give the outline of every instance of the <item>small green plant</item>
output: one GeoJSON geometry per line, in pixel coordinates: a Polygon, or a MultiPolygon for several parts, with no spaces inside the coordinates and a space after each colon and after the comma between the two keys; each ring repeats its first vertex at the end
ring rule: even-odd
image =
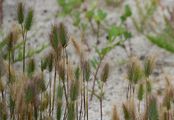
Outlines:
{"type": "Polygon", "coordinates": [[[153,43],[161,48],[162,48],[168,51],[173,53],[174,51],[174,45],[172,44],[173,42],[173,34],[174,30],[172,24],[168,19],[164,18],[165,20],[165,28],[161,31],[157,33],[151,34],[146,35],[147,39],[153,43]]]}
{"type": "Polygon", "coordinates": [[[62,9],[61,13],[62,11],[64,15],[65,14],[66,16],[66,14],[70,14],[72,11],[73,10],[78,7],[80,7],[80,6],[83,2],[83,0],[57,0],[57,2],[62,9]]]}
{"type": "Polygon", "coordinates": [[[118,26],[110,26],[107,30],[107,42],[105,47],[99,49],[96,45],[95,50],[97,54],[97,57],[93,57],[95,58],[91,60],[91,63],[93,67],[95,70],[94,79],[92,88],[91,99],[91,101],[94,93],[95,86],[95,82],[97,81],[97,78],[98,72],[101,66],[103,61],[108,54],[115,48],[119,46],[123,48],[124,50],[124,45],[125,41],[129,40],[132,36],[130,32],[125,29],[122,25],[125,21],[122,21],[122,24],[118,26]]]}

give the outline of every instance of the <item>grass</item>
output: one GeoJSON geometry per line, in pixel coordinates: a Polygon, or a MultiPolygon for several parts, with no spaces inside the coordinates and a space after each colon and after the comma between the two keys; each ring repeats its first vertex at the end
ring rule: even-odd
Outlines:
{"type": "MultiPolygon", "coordinates": [[[[76,19],[74,24],[83,35],[86,35],[86,25],[92,31],[96,39],[94,47],[96,55],[93,59],[88,59],[85,54],[82,43],[83,41],[80,42],[70,36],[65,23],[53,24],[51,27],[49,35],[49,45],[43,45],[43,47],[30,50],[26,47],[26,43],[30,40],[28,37],[28,32],[32,32],[33,19],[35,15],[33,9],[28,9],[24,15],[25,6],[23,3],[19,3],[17,7],[17,18],[19,26],[19,31],[16,29],[11,31],[0,44],[0,49],[3,56],[0,56],[0,119],[3,120],[34,120],[54,119],[61,120],[90,120],[90,113],[89,111],[92,100],[96,98],[98,106],[97,106],[100,116],[95,117],[101,120],[104,120],[104,113],[103,106],[105,99],[105,95],[108,91],[105,88],[111,75],[111,69],[110,62],[105,60],[109,53],[117,47],[122,47],[126,52],[125,44],[132,36],[131,32],[125,27],[126,21],[132,14],[129,4],[125,6],[123,15],[120,16],[120,24],[116,25],[105,25],[105,21],[107,21],[107,12],[94,6],[93,8],[84,12],[86,16],[86,22],[76,19]],[[74,65],[70,56],[68,47],[73,47],[78,58],[80,62],[74,65]],[[48,53],[42,56],[40,60],[36,59],[33,55],[39,53],[46,47],[50,48],[48,53]],[[101,32],[104,31],[107,35],[107,41],[103,47],[97,47],[101,42],[101,32]],[[15,65],[18,60],[23,67],[16,70],[15,65]]],[[[160,96],[154,87],[155,82],[152,78],[154,70],[156,66],[156,59],[152,56],[146,56],[145,60],[142,61],[137,57],[127,53],[128,57],[127,69],[127,78],[126,101],[122,101],[121,105],[117,104],[113,106],[111,120],[171,120],[174,118],[173,113],[173,102],[174,98],[173,87],[170,79],[166,78],[166,84],[160,96]]],[[[64,11],[66,4],[58,0],[59,4],[65,5],[62,9],[64,11]]],[[[67,10],[71,10],[76,4],[72,0],[72,6],[67,10]]]]}

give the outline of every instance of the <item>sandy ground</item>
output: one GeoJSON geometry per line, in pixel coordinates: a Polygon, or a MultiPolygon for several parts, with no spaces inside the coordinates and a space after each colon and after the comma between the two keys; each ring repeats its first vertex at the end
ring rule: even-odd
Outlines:
{"type": "MultiPolygon", "coordinates": [[[[127,56],[124,50],[118,47],[111,52],[107,57],[105,61],[109,61],[111,65],[111,73],[108,81],[105,87],[106,93],[104,102],[103,106],[104,114],[104,120],[110,120],[111,116],[112,105],[117,105],[120,113],[121,111],[121,105],[126,99],[126,93],[127,81],[125,80],[126,72],[125,65],[122,65],[123,61],[127,61],[127,56]]],[[[59,10],[57,5],[56,0],[25,0],[27,4],[26,4],[28,8],[32,6],[35,12],[34,24],[32,28],[32,32],[29,33],[29,38],[31,39],[29,43],[28,48],[36,47],[41,44],[49,42],[48,36],[50,29],[51,24],[62,21],[62,19],[56,17],[58,10],[59,10]]],[[[137,34],[131,24],[131,20],[128,20],[128,28],[132,30],[134,35],[131,40],[133,51],[133,53],[142,58],[149,54],[155,54],[157,57],[157,63],[158,65],[154,72],[154,76],[156,76],[154,80],[159,82],[158,86],[159,85],[163,86],[164,80],[164,73],[173,77],[174,71],[173,69],[174,63],[173,64],[174,55],[153,45],[148,41],[141,35],[137,34]],[[164,66],[163,67],[162,71],[160,66],[164,66]]],[[[4,18],[3,23],[4,21],[3,27],[5,31],[9,31],[10,27],[14,24],[13,20],[16,20],[16,4],[18,0],[4,0],[4,18]]],[[[91,120],[99,120],[99,105],[95,97],[94,100],[90,103],[89,118],[91,120]]],[[[78,40],[80,39],[79,35],[80,35],[72,25],[72,20],[68,17],[63,20],[65,24],[68,28],[70,34],[78,40]]],[[[119,14],[121,10],[117,8],[117,9],[110,7],[111,8],[106,8],[108,13],[108,19],[112,19],[112,23],[119,20],[119,14]]],[[[93,46],[95,38],[89,31],[87,31],[88,35],[87,34],[88,38],[86,38],[89,44],[93,46]]],[[[163,0],[162,3],[168,6],[174,6],[173,0],[163,0]]],[[[134,4],[133,0],[126,0],[127,3],[130,3],[132,8],[136,5],[134,4]]],[[[86,53],[87,57],[91,58],[94,54],[94,50],[90,53],[86,53]]],[[[74,61],[76,58],[71,51],[71,46],[69,53],[74,61]]],[[[101,35],[101,40],[105,41],[105,35],[101,35]]],[[[134,8],[133,10],[136,12],[134,8]]]]}

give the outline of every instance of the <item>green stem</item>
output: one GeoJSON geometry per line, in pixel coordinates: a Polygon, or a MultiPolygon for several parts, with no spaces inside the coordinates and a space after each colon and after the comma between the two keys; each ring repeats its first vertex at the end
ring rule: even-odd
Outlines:
{"type": "Polygon", "coordinates": [[[52,82],[51,78],[52,80],[51,73],[50,71],[49,73],[49,79],[50,85],[49,83],[50,87],[50,101],[49,106],[50,104],[49,109],[49,117],[51,114],[51,107],[52,107],[51,105],[52,101],[51,103],[52,98],[51,100],[52,96],[51,88],[52,82]]]}
{"type": "Polygon", "coordinates": [[[11,82],[11,68],[10,70],[11,64],[10,66],[11,62],[11,52],[9,50],[9,61],[8,62],[9,66],[8,64],[9,76],[9,82],[11,82]]]}
{"type": "Polygon", "coordinates": [[[93,84],[91,93],[90,100],[92,100],[94,94],[95,84],[95,83],[97,79],[97,75],[102,62],[103,58],[101,59],[100,60],[100,61],[98,65],[95,73],[94,76],[93,84]]]}
{"type": "Polygon", "coordinates": [[[85,88],[86,90],[84,75],[85,77],[85,73],[83,69],[83,82],[82,80],[83,84],[83,100],[84,104],[83,102],[84,106],[84,120],[85,120],[86,114],[86,97],[85,99],[86,95],[86,91],[85,88]]]}
{"type": "Polygon", "coordinates": [[[100,114],[101,120],[103,119],[103,115],[102,104],[102,98],[100,98],[100,114]]]}
{"type": "MultiPolygon", "coordinates": [[[[86,105],[87,109],[86,107],[87,112],[86,110],[87,114],[87,120],[88,120],[89,116],[88,113],[89,115],[88,110],[88,103],[89,105],[88,100],[88,90],[87,92],[87,107],[86,105]]],[[[88,80],[87,82],[87,91],[88,89],[88,80]]]]}
{"type": "MultiPolygon", "coordinates": [[[[52,113],[53,115],[54,107],[55,96],[56,84],[57,72],[56,65],[55,67],[54,80],[53,92],[52,96],[53,95],[52,108],[52,113]]],[[[57,59],[56,60],[57,62],[57,59]]]]}

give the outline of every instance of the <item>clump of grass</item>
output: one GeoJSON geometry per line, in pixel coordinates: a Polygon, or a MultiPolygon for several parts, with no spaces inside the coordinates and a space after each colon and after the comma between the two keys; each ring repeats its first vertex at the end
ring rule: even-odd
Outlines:
{"type": "MultiPolygon", "coordinates": [[[[33,18],[33,10],[29,10],[26,16],[24,14],[24,5],[19,2],[17,11],[18,15],[18,22],[21,26],[22,31],[22,48],[23,72],[15,71],[13,64],[14,64],[13,59],[15,59],[17,53],[13,51],[16,46],[15,34],[12,32],[8,35],[6,43],[8,56],[8,64],[0,55],[0,119],[5,120],[10,119],[29,120],[36,119],[34,120],[42,119],[73,120],[82,120],[80,119],[88,120],[90,115],[88,110],[90,104],[89,93],[97,98],[99,105],[100,115],[100,119],[103,120],[103,102],[105,99],[105,86],[110,76],[110,67],[109,63],[104,63],[103,59],[111,50],[117,46],[122,46],[124,41],[128,39],[130,34],[125,29],[121,29],[121,27],[114,27],[109,30],[109,39],[108,46],[101,49],[96,48],[97,55],[99,56],[99,61],[95,60],[91,62],[87,59],[85,54],[80,44],[74,38],[70,39],[65,23],[56,24],[52,25],[49,36],[51,51],[46,55],[42,56],[39,68],[38,63],[34,58],[29,58],[27,63],[24,62],[26,57],[25,52],[25,46],[27,38],[27,34],[31,29],[33,18]],[[73,45],[79,58],[79,63],[73,66],[67,50],[68,45],[73,45]],[[91,89],[89,83],[91,79],[93,69],[94,71],[94,80],[91,89]],[[119,36],[124,36],[124,39],[117,42],[113,40],[119,36]],[[97,84],[97,88],[95,88],[95,81],[97,84]],[[49,73],[49,78],[47,78],[47,73],[49,73]],[[116,32],[119,28],[120,32],[116,32]],[[26,63],[26,71],[25,69],[25,65],[26,63]]],[[[120,120],[123,114],[124,120],[159,120],[160,118],[169,120],[173,118],[173,87],[169,80],[167,80],[167,84],[164,93],[162,93],[162,103],[161,105],[158,96],[153,93],[153,86],[154,82],[151,80],[151,76],[155,67],[155,60],[153,56],[148,56],[143,63],[136,57],[131,57],[127,69],[128,88],[127,93],[127,101],[123,103],[122,108],[123,110],[122,115],[118,114],[116,107],[114,105],[113,111],[112,120],[120,120]],[[140,107],[143,102],[144,109],[140,107]],[[138,100],[139,104],[136,104],[136,100],[138,100]]],[[[99,10],[95,19],[101,26],[101,21],[105,18],[105,14],[99,10]]],[[[122,22],[124,22],[131,13],[129,10],[122,16],[122,22]]],[[[99,37],[98,33],[95,34],[99,37]]]]}
{"type": "Polygon", "coordinates": [[[128,66],[127,77],[127,78],[129,81],[128,89],[127,94],[127,98],[131,98],[134,97],[134,93],[136,84],[141,80],[143,74],[142,73],[142,68],[140,63],[138,59],[139,58],[134,57],[133,58],[132,57],[128,66]]]}

